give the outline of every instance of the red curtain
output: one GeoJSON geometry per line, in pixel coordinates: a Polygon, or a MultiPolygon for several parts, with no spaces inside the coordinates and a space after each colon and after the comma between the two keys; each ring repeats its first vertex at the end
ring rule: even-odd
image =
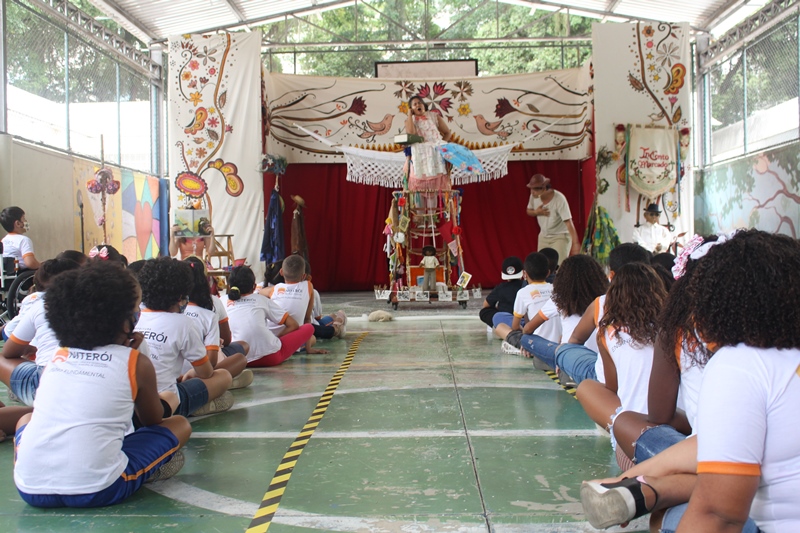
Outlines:
{"type": "MultiPolygon", "coordinates": [[[[374,285],[388,285],[388,262],[384,251],[385,237],[382,233],[391,203],[391,192],[388,188],[357,184],[346,181],[346,164],[290,164],[280,182],[280,192],[286,204],[284,220],[286,252],[289,253],[291,218],[294,205],[290,195],[301,195],[306,202],[305,225],[314,286],[322,291],[355,291],[372,290],[374,285]]],[[[525,213],[530,191],[526,187],[529,177],[538,172],[550,177],[554,187],[565,195],[570,205],[578,236],[582,239],[588,210],[591,205],[594,188],[593,166],[576,161],[523,161],[509,163],[509,174],[502,179],[462,186],[463,196],[461,220],[465,270],[473,275],[471,284],[491,288],[500,281],[500,266],[505,256],[516,255],[522,259],[537,248],[538,224],[525,213]]],[[[267,175],[264,181],[265,206],[274,185],[274,177],[267,175]]]]}

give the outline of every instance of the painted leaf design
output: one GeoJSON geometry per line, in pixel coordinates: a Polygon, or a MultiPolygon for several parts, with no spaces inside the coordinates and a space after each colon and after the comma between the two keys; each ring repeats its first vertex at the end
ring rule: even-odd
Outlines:
{"type": "Polygon", "coordinates": [[[224,91],[220,96],[218,100],[218,107],[223,109],[227,101],[227,91],[224,91]]]}
{"type": "Polygon", "coordinates": [[[672,118],[673,125],[674,124],[676,124],[681,120],[682,116],[682,111],[680,105],[676,110],[672,118]]]}
{"type": "Polygon", "coordinates": [[[535,106],[531,104],[528,104],[527,106],[530,111],[535,113],[539,113],[539,109],[535,106]]]}
{"type": "Polygon", "coordinates": [[[632,88],[637,91],[642,91],[644,90],[644,86],[636,77],[631,74],[629,74],[629,82],[632,88]]]}
{"type": "Polygon", "coordinates": [[[218,141],[219,139],[219,135],[215,130],[209,129],[207,131],[209,138],[213,141],[218,141]]]}

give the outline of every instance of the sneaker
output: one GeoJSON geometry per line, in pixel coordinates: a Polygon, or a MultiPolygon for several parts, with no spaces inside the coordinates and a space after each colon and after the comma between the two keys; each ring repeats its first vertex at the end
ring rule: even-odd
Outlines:
{"type": "Polygon", "coordinates": [[[533,367],[538,370],[550,371],[550,373],[554,369],[551,367],[546,363],[534,355],[533,360],[533,367]]]}
{"type": "Polygon", "coordinates": [[[239,389],[247,387],[253,382],[254,376],[253,372],[249,369],[244,369],[238,376],[234,377],[230,386],[229,386],[228,390],[239,389]]]}
{"type": "Polygon", "coordinates": [[[504,340],[501,346],[501,349],[503,353],[515,355],[519,355],[521,354],[521,350],[520,349],[515,347],[511,344],[505,341],[504,340]]]}
{"type": "Polygon", "coordinates": [[[217,413],[229,410],[234,405],[234,397],[229,391],[225,391],[221,396],[208,402],[197,410],[190,414],[190,416],[200,416],[217,413]]]}
{"type": "MultiPolygon", "coordinates": [[[[586,516],[589,522],[594,528],[603,529],[624,523],[649,513],[642,489],[642,482],[634,478],[626,478],[621,481],[613,483],[583,482],[580,490],[581,502],[586,516]]],[[[658,500],[658,494],[653,490],[655,497],[654,507],[658,500]]]]}
{"type": "Polygon", "coordinates": [[[562,386],[570,388],[575,388],[578,386],[573,379],[561,369],[559,368],[557,372],[558,378],[562,386]]]}
{"type": "Polygon", "coordinates": [[[146,483],[165,480],[171,478],[181,470],[185,463],[185,457],[182,451],[178,450],[173,454],[172,458],[156,470],[145,482],[146,483]]]}

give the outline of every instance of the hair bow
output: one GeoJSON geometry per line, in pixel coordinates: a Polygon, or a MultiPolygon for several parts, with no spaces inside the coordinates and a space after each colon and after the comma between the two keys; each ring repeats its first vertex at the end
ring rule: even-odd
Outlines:
{"type": "Polygon", "coordinates": [[[703,237],[699,235],[694,235],[685,245],[681,253],[675,260],[672,269],[673,276],[676,280],[682,277],[686,271],[686,265],[690,259],[696,261],[705,256],[712,247],[725,242],[734,236],[736,231],[728,233],[723,233],[719,234],[717,240],[705,242],[703,237]]]}
{"type": "Polygon", "coordinates": [[[94,258],[98,256],[103,260],[108,260],[108,248],[104,246],[98,250],[95,246],[89,253],[89,257],[94,258]]]}

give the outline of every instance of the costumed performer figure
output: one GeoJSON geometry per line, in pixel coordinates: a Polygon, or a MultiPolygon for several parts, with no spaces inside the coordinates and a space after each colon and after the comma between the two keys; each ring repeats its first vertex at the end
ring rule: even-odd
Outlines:
{"type": "MultiPolygon", "coordinates": [[[[448,143],[452,134],[441,115],[428,110],[427,106],[420,96],[414,96],[408,101],[409,109],[406,125],[406,133],[422,136],[424,142],[411,144],[412,167],[409,171],[409,189],[413,191],[436,191],[449,190],[451,185],[445,162],[449,162],[455,167],[478,174],[484,172],[480,162],[470,150],[458,144],[448,143]]],[[[426,208],[435,207],[435,193],[424,194],[426,208]]]]}
{"type": "Polygon", "coordinates": [[[669,229],[659,223],[659,219],[661,214],[657,204],[651,202],[644,211],[645,223],[634,229],[633,236],[633,241],[649,251],[656,253],[667,251],[672,241],[672,236],[669,229]]]}
{"type": "Polygon", "coordinates": [[[527,186],[530,190],[530,196],[526,211],[528,216],[536,217],[540,228],[538,239],[538,251],[548,247],[557,251],[559,266],[568,256],[577,255],[580,251],[580,244],[566,197],[560,192],[552,188],[550,179],[541,174],[535,174],[530,180],[527,186]]]}
{"type": "Polygon", "coordinates": [[[424,268],[424,277],[422,290],[432,292],[436,291],[436,272],[439,262],[436,256],[436,249],[432,246],[423,246],[423,258],[420,264],[420,266],[424,268]]]}

